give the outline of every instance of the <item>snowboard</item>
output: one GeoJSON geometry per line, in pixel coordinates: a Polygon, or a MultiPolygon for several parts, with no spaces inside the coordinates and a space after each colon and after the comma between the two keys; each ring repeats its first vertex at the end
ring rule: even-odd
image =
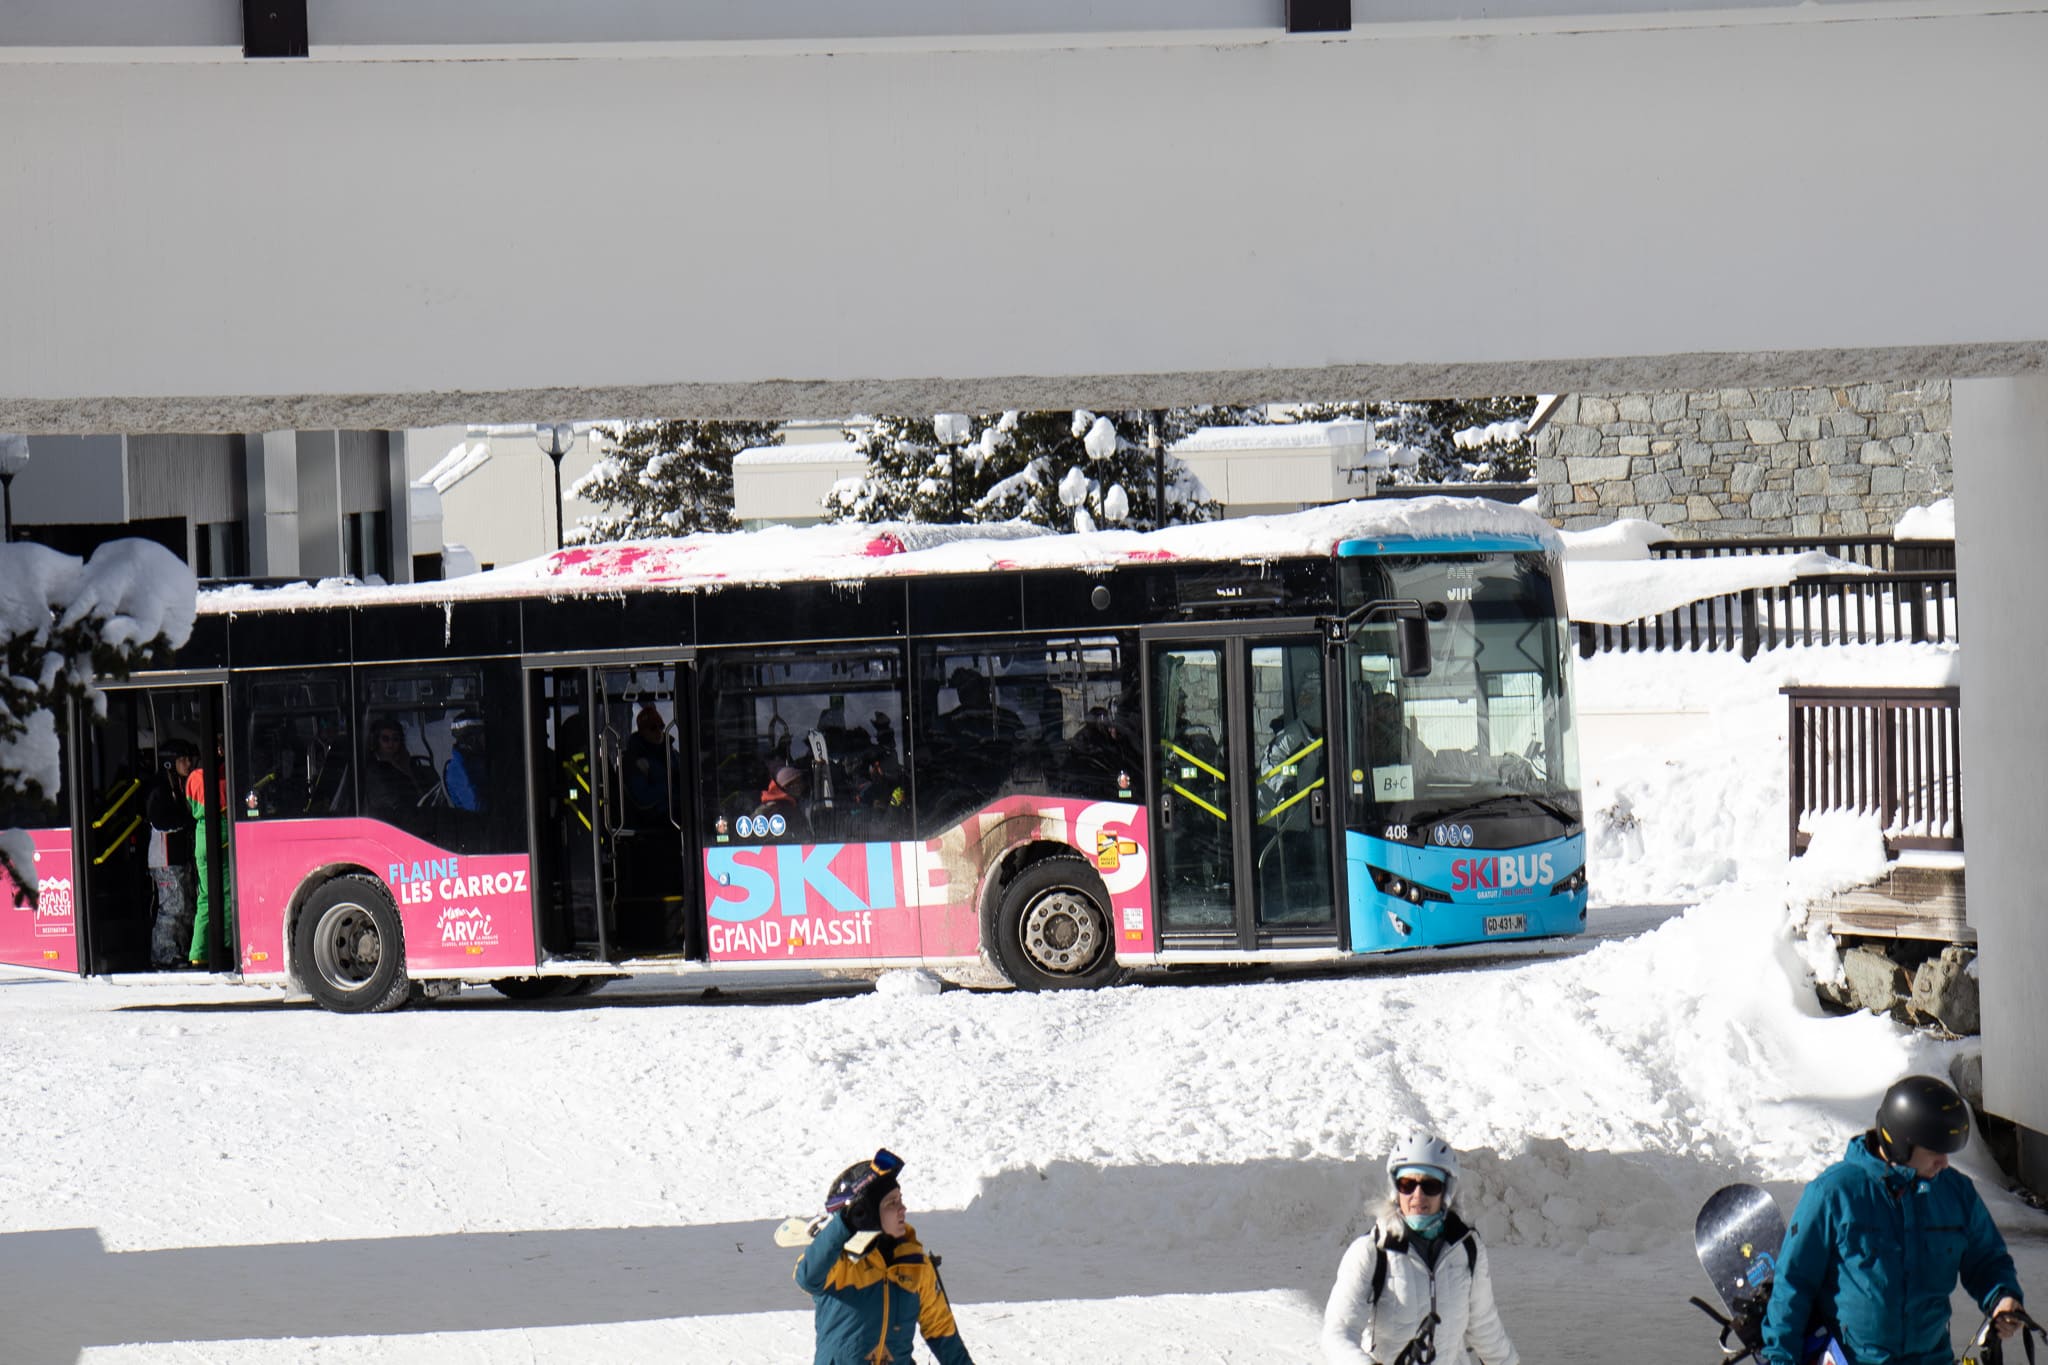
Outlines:
{"type": "MultiPolygon", "coordinates": [[[[807,1247],[816,1235],[835,1214],[828,1213],[808,1216],[796,1216],[785,1219],[776,1229],[774,1240],[778,1246],[790,1248],[807,1247]]],[[[851,1234],[845,1246],[845,1254],[856,1258],[862,1255],[880,1234],[874,1231],[862,1231],[851,1234]]]]}
{"type": "Polygon", "coordinates": [[[1696,1297],[1692,1301],[1722,1325],[1721,1344],[1728,1361],[1740,1360],[1760,1350],[1762,1323],[1786,1226],[1770,1194],[1754,1185],[1736,1184],[1719,1189],[1704,1204],[1695,1220],[1695,1251],[1726,1311],[1726,1317],[1696,1297]]]}

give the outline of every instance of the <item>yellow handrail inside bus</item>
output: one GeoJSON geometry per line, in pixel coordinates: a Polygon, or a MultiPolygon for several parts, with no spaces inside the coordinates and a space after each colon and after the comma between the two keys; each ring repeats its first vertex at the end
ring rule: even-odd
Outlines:
{"type": "Polygon", "coordinates": [[[1317,738],[1301,750],[1282,759],[1262,774],[1260,781],[1269,780],[1285,771],[1322,747],[1325,741],[1321,738],[1317,738]]]}
{"type": "Polygon", "coordinates": [[[1202,769],[1220,781],[1227,781],[1227,775],[1222,771],[1177,745],[1169,745],[1169,752],[1182,758],[1202,769]]]}
{"type": "Polygon", "coordinates": [[[92,829],[99,829],[112,819],[126,801],[132,797],[141,785],[140,779],[131,779],[127,785],[98,818],[92,824],[92,829]]]}
{"type": "Polygon", "coordinates": [[[1260,823],[1270,822],[1291,807],[1325,785],[1325,780],[1319,777],[1315,782],[1278,804],[1260,818],[1260,823]]]}
{"type": "Polygon", "coordinates": [[[112,839],[106,849],[92,860],[96,867],[101,865],[122,847],[126,840],[142,822],[142,817],[138,815],[116,836],[112,839]]]}

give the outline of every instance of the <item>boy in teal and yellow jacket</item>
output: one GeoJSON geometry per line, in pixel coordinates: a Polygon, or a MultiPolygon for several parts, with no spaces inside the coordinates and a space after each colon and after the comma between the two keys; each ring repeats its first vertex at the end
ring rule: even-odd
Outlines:
{"type": "Polygon", "coordinates": [[[871,1160],[854,1164],[834,1180],[825,1205],[831,1216],[811,1241],[795,1271],[795,1282],[815,1299],[816,1365],[910,1365],[914,1331],[920,1329],[940,1365],[972,1365],[972,1358],[962,1342],[939,1276],[937,1258],[927,1254],[907,1222],[898,1180],[902,1162],[884,1150],[871,1160]]]}

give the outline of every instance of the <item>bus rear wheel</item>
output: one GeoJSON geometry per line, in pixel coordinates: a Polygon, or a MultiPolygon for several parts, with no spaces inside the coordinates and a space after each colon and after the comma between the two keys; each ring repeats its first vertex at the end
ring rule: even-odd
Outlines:
{"type": "Polygon", "coordinates": [[[995,921],[994,952],[999,965],[1015,986],[1028,990],[1085,989],[1110,985],[1119,977],[1108,895],[1099,877],[1079,858],[1055,857],[1032,863],[1003,889],[995,921]]]}
{"type": "Polygon", "coordinates": [[[310,896],[298,919],[294,936],[295,959],[308,994],[322,1007],[340,1013],[388,1012],[409,1002],[412,987],[405,971],[402,927],[394,904],[382,885],[369,876],[353,875],[331,879],[310,896]]]}

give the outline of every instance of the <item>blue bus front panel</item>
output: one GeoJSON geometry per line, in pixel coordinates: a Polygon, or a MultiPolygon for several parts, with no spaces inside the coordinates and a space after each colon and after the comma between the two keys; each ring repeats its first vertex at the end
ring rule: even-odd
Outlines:
{"type": "Polygon", "coordinates": [[[1346,831],[1351,951],[1364,952],[1579,934],[1584,929],[1587,901],[1584,834],[1511,849],[1417,846],[1346,831]]]}

